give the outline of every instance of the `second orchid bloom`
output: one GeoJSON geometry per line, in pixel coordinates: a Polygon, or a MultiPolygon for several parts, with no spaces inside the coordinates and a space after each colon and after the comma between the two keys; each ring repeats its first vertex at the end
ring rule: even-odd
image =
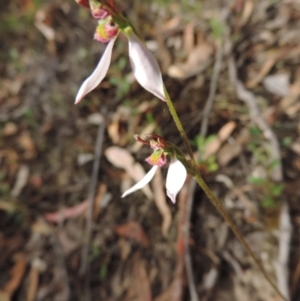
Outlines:
{"type": "Polygon", "coordinates": [[[82,84],[77,94],[75,104],[79,103],[83,98],[87,94],[97,87],[99,85],[106,75],[111,61],[113,47],[117,37],[121,33],[125,34],[128,40],[130,62],[134,75],[136,79],[142,87],[163,101],[166,101],[164,86],[160,69],[156,60],[153,55],[137,35],[132,27],[123,19],[118,15],[114,16],[109,14],[109,11],[102,7],[97,9],[98,14],[93,13],[96,9],[92,13],[95,18],[98,16],[99,22],[94,36],[96,40],[104,43],[108,43],[98,64],[93,72],[82,84]]]}
{"type": "Polygon", "coordinates": [[[151,134],[148,138],[144,140],[138,136],[135,137],[138,141],[142,143],[150,146],[153,150],[152,155],[145,160],[153,166],[150,170],[142,179],[129,189],[123,193],[122,198],[142,188],[148,184],[153,178],[158,168],[164,166],[167,162],[166,156],[171,156],[171,160],[167,174],[166,181],[166,191],[167,195],[171,200],[174,204],[176,201],[176,196],[183,186],[187,176],[187,172],[185,167],[182,162],[178,160],[176,156],[176,152],[171,143],[169,143],[159,136],[155,134],[151,134]]]}

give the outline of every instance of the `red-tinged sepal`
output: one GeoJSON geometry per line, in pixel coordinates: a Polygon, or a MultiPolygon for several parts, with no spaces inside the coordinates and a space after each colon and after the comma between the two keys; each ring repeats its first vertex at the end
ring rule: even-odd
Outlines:
{"type": "Polygon", "coordinates": [[[89,1],[90,0],[75,0],[77,4],[78,4],[89,9],[90,8],[89,1]]]}

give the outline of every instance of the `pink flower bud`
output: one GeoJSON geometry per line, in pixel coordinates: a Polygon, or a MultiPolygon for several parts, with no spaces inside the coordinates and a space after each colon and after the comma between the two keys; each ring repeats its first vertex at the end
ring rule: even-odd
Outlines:
{"type": "Polygon", "coordinates": [[[104,19],[108,17],[109,16],[109,12],[104,8],[99,7],[101,8],[96,8],[91,10],[92,16],[96,19],[104,19]]]}
{"type": "Polygon", "coordinates": [[[99,1],[95,0],[89,0],[89,3],[91,11],[93,17],[97,19],[106,19],[110,14],[109,9],[108,11],[109,6],[106,6],[100,3],[99,1]]]}

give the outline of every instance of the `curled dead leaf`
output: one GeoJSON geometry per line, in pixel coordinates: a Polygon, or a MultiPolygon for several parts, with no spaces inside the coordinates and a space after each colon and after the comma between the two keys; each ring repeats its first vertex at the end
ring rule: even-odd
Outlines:
{"type": "Polygon", "coordinates": [[[203,42],[192,50],[190,52],[186,62],[184,63],[180,63],[172,65],[168,68],[168,75],[174,78],[185,79],[200,73],[207,67],[210,62],[210,59],[213,53],[213,45],[207,42],[203,42]]]}
{"type": "Polygon", "coordinates": [[[159,211],[163,219],[161,230],[164,237],[166,237],[169,231],[171,225],[172,219],[171,211],[167,203],[166,198],[165,192],[162,183],[164,182],[163,181],[160,168],[158,169],[155,175],[153,180],[153,184],[154,200],[159,211]]]}
{"type": "Polygon", "coordinates": [[[66,208],[63,209],[52,213],[48,213],[44,215],[44,218],[49,222],[58,223],[62,222],[66,219],[76,218],[77,217],[82,215],[87,210],[89,202],[87,201],[89,200],[86,200],[81,203],[72,207],[66,208]]]}
{"type": "Polygon", "coordinates": [[[206,159],[217,152],[220,148],[223,143],[231,134],[235,128],[236,127],[236,123],[232,121],[231,121],[227,123],[219,130],[218,135],[215,139],[211,140],[205,147],[203,158],[204,160],[206,159]]]}
{"type": "Polygon", "coordinates": [[[134,221],[132,221],[125,224],[116,227],[115,231],[120,237],[124,237],[125,238],[130,239],[141,245],[147,248],[150,244],[149,240],[140,224],[134,221]]]}

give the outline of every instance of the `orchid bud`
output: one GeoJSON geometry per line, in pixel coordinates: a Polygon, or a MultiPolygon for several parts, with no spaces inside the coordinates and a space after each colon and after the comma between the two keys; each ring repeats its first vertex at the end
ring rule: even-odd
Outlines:
{"type": "Polygon", "coordinates": [[[119,29],[117,25],[113,22],[111,17],[109,16],[108,18],[99,20],[98,25],[95,32],[94,37],[97,41],[104,43],[106,43],[108,42],[118,34],[119,29]]]}
{"type": "Polygon", "coordinates": [[[149,146],[154,150],[163,149],[166,151],[171,147],[170,143],[168,142],[162,137],[154,133],[155,134],[145,135],[144,134],[144,139],[139,136],[140,135],[135,135],[134,138],[139,142],[149,146]]]}
{"type": "Polygon", "coordinates": [[[78,4],[84,7],[89,8],[90,8],[89,1],[90,0],[75,0],[77,3],[78,4]]]}
{"type": "Polygon", "coordinates": [[[92,14],[94,18],[99,19],[103,19],[107,18],[110,14],[108,10],[99,2],[96,0],[89,0],[89,4],[91,11],[92,14]]]}

